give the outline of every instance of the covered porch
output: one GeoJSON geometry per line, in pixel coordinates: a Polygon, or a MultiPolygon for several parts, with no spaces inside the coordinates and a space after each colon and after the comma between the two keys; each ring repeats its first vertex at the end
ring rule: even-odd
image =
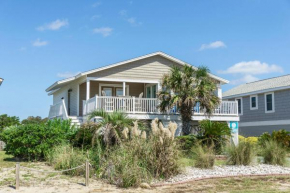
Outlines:
{"type": "Polygon", "coordinates": [[[128,80],[106,79],[90,77],[87,77],[87,81],[79,85],[79,110],[78,112],[79,116],[84,116],[96,109],[103,109],[107,111],[114,111],[118,110],[130,113],[141,112],[145,113],[150,112],[156,112],[157,101],[156,94],[161,85],[158,81],[142,80],[128,80]]]}

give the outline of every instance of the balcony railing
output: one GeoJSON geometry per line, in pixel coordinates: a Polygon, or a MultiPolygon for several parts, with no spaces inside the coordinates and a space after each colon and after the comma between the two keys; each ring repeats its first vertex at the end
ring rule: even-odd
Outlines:
{"type": "Polygon", "coordinates": [[[55,118],[68,119],[68,116],[66,106],[64,100],[63,100],[60,102],[50,106],[50,109],[48,118],[51,119],[55,118]]]}
{"type": "MultiPolygon", "coordinates": [[[[96,96],[86,101],[85,99],[83,102],[83,115],[87,115],[93,111],[102,109],[108,112],[118,111],[122,111],[126,113],[136,114],[140,113],[141,114],[163,114],[157,109],[158,103],[158,98],[147,98],[125,97],[116,97],[100,96],[96,96]]],[[[238,106],[237,102],[233,101],[222,101],[218,107],[214,109],[213,115],[225,115],[238,116],[238,106]]],[[[204,115],[205,113],[204,109],[201,109],[198,104],[193,109],[195,115],[204,115]]],[[[178,108],[173,108],[168,110],[167,114],[178,114],[178,108]]]]}

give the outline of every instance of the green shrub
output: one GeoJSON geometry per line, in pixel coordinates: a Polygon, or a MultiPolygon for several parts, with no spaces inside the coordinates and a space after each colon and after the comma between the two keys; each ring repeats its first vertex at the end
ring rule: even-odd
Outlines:
{"type": "Polygon", "coordinates": [[[0,133],[2,132],[4,128],[11,126],[15,126],[20,124],[19,118],[15,116],[8,116],[7,114],[4,114],[0,115],[0,133]]]}
{"type": "MultiPolygon", "coordinates": [[[[54,147],[46,153],[46,159],[50,165],[51,165],[57,170],[64,170],[69,169],[85,164],[86,160],[88,159],[88,155],[87,155],[82,151],[76,148],[71,147],[69,144],[62,144],[54,147]]],[[[74,175],[81,175],[85,174],[85,167],[82,167],[77,169],[65,172],[64,171],[65,174],[74,175]]]]}
{"type": "Polygon", "coordinates": [[[213,168],[215,161],[215,156],[214,152],[213,147],[209,147],[200,145],[198,145],[192,149],[193,154],[194,152],[195,163],[195,167],[200,168],[213,168]]]}
{"type": "Polygon", "coordinates": [[[204,121],[200,121],[200,130],[198,134],[198,138],[202,141],[203,145],[207,145],[209,147],[214,146],[214,149],[216,154],[220,154],[223,152],[223,148],[229,140],[231,136],[231,131],[226,122],[219,122],[207,120],[202,120],[204,121]]]}
{"type": "Polygon", "coordinates": [[[98,137],[98,129],[100,128],[100,124],[90,122],[80,125],[82,126],[77,130],[74,140],[73,144],[77,147],[81,147],[83,149],[90,149],[94,147],[97,139],[98,137]]]}
{"type": "Polygon", "coordinates": [[[177,144],[178,144],[181,149],[182,150],[186,153],[189,153],[194,145],[196,145],[197,141],[198,141],[195,135],[183,135],[185,136],[180,136],[176,137],[177,144]]]}
{"type": "Polygon", "coordinates": [[[285,129],[281,129],[281,130],[271,132],[273,133],[271,134],[270,134],[267,132],[264,133],[259,137],[258,142],[259,145],[264,146],[266,142],[272,140],[276,141],[276,142],[281,144],[282,146],[286,148],[290,148],[290,132],[286,131],[285,129]]]}
{"type": "Polygon", "coordinates": [[[147,138],[144,131],[142,132],[135,126],[130,130],[131,137],[128,136],[128,131],[123,133],[124,139],[121,145],[109,147],[104,156],[105,162],[101,162],[100,169],[100,174],[101,176],[110,180],[110,182],[122,187],[136,186],[143,182],[150,182],[151,177],[160,178],[168,178],[180,172],[178,162],[180,153],[177,145],[174,139],[174,135],[177,125],[173,123],[169,123],[168,129],[163,127],[162,123],[158,123],[158,120],[154,120],[151,125],[152,129],[151,135],[147,138]]]}
{"type": "Polygon", "coordinates": [[[43,159],[45,154],[54,146],[60,144],[64,142],[69,142],[73,137],[75,133],[75,129],[70,126],[70,121],[62,121],[57,119],[55,120],[51,120],[46,123],[40,124],[32,124],[13,126],[5,129],[0,135],[0,139],[6,143],[5,149],[6,153],[23,159],[34,160],[38,160],[43,159]]]}
{"type": "Polygon", "coordinates": [[[264,159],[264,163],[266,164],[279,165],[285,165],[286,161],[287,151],[281,144],[273,140],[270,140],[265,142],[264,146],[261,150],[261,154],[264,159]]]}
{"type": "Polygon", "coordinates": [[[234,145],[230,145],[227,149],[227,155],[228,157],[227,164],[232,165],[250,165],[253,161],[256,154],[255,153],[253,145],[250,142],[242,141],[236,146],[234,145]]]}

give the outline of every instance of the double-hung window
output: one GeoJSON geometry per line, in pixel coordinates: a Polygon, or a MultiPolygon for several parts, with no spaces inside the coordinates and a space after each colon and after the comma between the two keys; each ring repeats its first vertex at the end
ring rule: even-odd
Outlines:
{"type": "Polygon", "coordinates": [[[258,96],[256,95],[252,95],[254,96],[250,96],[250,110],[254,110],[258,109],[258,96]]]}
{"type": "Polygon", "coordinates": [[[238,104],[238,113],[239,115],[243,115],[243,103],[242,98],[236,98],[236,100],[238,104]]]}
{"type": "Polygon", "coordinates": [[[274,94],[273,92],[271,93],[266,93],[265,96],[265,112],[267,113],[271,113],[275,112],[275,105],[274,94]]]}

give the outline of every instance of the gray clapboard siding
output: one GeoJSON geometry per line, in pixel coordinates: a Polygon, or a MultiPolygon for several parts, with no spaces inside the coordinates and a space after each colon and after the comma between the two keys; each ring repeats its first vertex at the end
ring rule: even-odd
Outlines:
{"type": "Polygon", "coordinates": [[[265,132],[271,133],[275,130],[277,131],[281,129],[286,129],[284,130],[290,131],[290,125],[272,125],[270,126],[260,126],[244,127],[240,127],[239,130],[239,135],[246,136],[244,137],[253,136],[259,136],[265,132]]]}

